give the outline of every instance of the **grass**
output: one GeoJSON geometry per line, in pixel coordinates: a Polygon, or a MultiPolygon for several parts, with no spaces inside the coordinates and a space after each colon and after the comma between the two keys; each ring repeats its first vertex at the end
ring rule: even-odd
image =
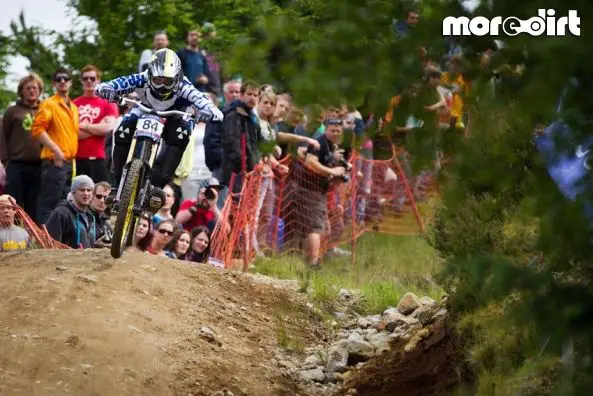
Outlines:
{"type": "Polygon", "coordinates": [[[298,327],[300,322],[306,319],[303,314],[297,310],[287,301],[280,300],[275,303],[273,317],[276,336],[276,340],[279,346],[288,352],[303,354],[305,347],[305,342],[301,333],[294,328],[298,327]]]}
{"type": "MultiPolygon", "coordinates": [[[[333,308],[341,288],[352,290],[360,290],[364,296],[364,300],[358,308],[361,313],[380,313],[389,306],[395,306],[405,292],[413,292],[420,296],[429,296],[438,301],[443,297],[443,290],[432,281],[432,276],[440,270],[442,264],[431,246],[420,236],[398,236],[376,233],[366,233],[357,241],[355,262],[353,267],[351,256],[331,257],[324,260],[321,271],[311,273],[306,270],[302,256],[294,254],[273,258],[258,259],[254,264],[255,272],[282,279],[297,279],[302,291],[308,290],[313,301],[326,311],[330,312],[333,308]]],[[[342,248],[350,250],[352,246],[342,246],[342,248]]]]}

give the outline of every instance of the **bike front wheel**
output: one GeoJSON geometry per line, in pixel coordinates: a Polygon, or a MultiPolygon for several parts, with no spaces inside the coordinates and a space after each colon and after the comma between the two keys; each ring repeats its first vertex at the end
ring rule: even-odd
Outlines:
{"type": "Polygon", "coordinates": [[[115,258],[120,258],[127,245],[133,240],[134,227],[137,216],[134,212],[134,205],[140,190],[141,175],[144,164],[140,159],[133,159],[127,171],[119,202],[119,209],[117,215],[111,247],[111,255],[115,258]]]}

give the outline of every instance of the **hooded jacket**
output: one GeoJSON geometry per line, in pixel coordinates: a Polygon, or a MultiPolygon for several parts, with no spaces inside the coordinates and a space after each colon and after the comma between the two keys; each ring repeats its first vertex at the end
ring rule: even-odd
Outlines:
{"type": "Polygon", "coordinates": [[[52,238],[63,243],[68,245],[73,248],[93,248],[97,233],[95,218],[90,210],[82,212],[76,208],[72,202],[66,200],[60,203],[52,213],[45,224],[48,231],[52,238]]]}
{"type": "Polygon", "coordinates": [[[232,173],[240,174],[242,171],[242,155],[246,155],[246,171],[250,172],[260,160],[259,144],[264,140],[261,134],[261,130],[256,116],[246,104],[239,99],[230,103],[229,110],[223,119],[221,140],[223,153],[222,154],[222,169],[223,173],[221,182],[228,183],[232,173]],[[241,140],[241,136],[244,132],[246,140],[245,154],[242,153],[241,140]]]}

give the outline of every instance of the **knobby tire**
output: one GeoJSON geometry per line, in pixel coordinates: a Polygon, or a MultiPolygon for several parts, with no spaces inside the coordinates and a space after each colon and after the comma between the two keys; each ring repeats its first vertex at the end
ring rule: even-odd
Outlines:
{"type": "Polygon", "coordinates": [[[133,207],[140,189],[139,183],[142,169],[144,165],[142,160],[136,158],[132,160],[126,174],[126,176],[120,198],[119,205],[111,248],[111,254],[113,258],[120,258],[124,250],[133,238],[134,227],[136,220],[136,216],[133,212],[133,207]],[[126,217],[128,220],[126,223],[126,217]]]}

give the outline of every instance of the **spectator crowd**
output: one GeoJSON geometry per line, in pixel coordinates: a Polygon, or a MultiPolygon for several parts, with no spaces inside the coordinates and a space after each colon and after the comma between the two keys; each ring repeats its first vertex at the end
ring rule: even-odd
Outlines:
{"type": "MultiPolygon", "coordinates": [[[[492,70],[490,60],[497,48],[486,48],[480,54],[479,77],[467,78],[462,45],[452,42],[438,56],[420,48],[419,57],[423,77],[394,92],[383,116],[377,117],[348,103],[300,108],[293,104],[290,92],[278,92],[273,86],[239,78],[226,78],[216,57],[201,48],[201,43],[217,34],[212,23],[188,32],[186,47],[177,51],[185,76],[223,112],[224,120],[219,123],[197,123],[174,176],[163,189],[166,199],[164,206],[156,213],[144,212],[136,225],[132,246],[127,249],[200,263],[208,262],[211,236],[228,195],[239,196],[245,173],[258,169],[268,175],[306,172],[315,175],[314,182],[295,186],[297,212],[302,212],[308,264],[318,268],[320,261],[320,238],[328,229],[326,196],[331,186],[345,183],[354,178],[368,185],[370,169],[361,169],[351,176],[350,154],[356,149],[367,159],[388,160],[397,156],[416,190],[422,189],[422,177],[411,174],[406,146],[410,137],[430,124],[442,132],[441,137],[464,134],[467,121],[465,103],[472,85],[484,78],[494,86],[501,77],[492,70]],[[289,169],[282,160],[289,155],[301,159],[299,169],[289,169]]],[[[114,180],[112,159],[113,133],[128,108],[118,106],[95,95],[95,88],[101,81],[102,73],[96,65],[88,64],[75,75],[65,67],[56,70],[51,81],[54,91],[52,96],[42,99],[45,83],[35,72],[22,78],[17,87],[18,101],[2,114],[0,137],[0,158],[5,175],[3,182],[4,195],[0,196],[0,252],[30,247],[30,237],[15,221],[15,206],[19,206],[40,226],[44,225],[54,239],[73,248],[109,248],[113,234],[110,209],[104,201],[120,181],[114,180]],[[74,83],[81,83],[83,95],[72,99],[70,93],[74,83]]],[[[154,51],[170,45],[165,31],[154,34],[153,47],[141,53],[137,72],[144,73],[154,51]]],[[[411,9],[405,20],[394,21],[393,29],[399,37],[406,37],[420,21],[420,12],[411,9]]],[[[262,184],[263,196],[275,194],[272,177],[269,183],[262,184]]],[[[263,218],[271,209],[263,202],[257,210],[263,218]]],[[[438,169],[440,141],[433,148],[438,169]]],[[[397,175],[385,171],[382,180],[397,179],[397,175]]]]}

